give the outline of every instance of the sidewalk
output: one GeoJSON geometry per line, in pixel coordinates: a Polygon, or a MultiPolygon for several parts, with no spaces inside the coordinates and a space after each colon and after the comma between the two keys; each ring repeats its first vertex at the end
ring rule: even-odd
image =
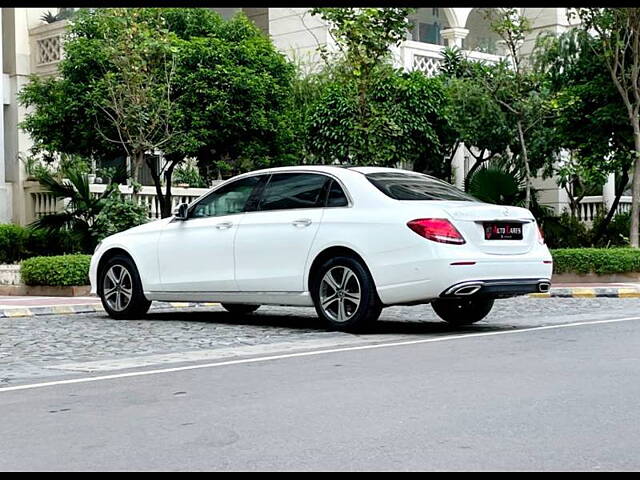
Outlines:
{"type": "MultiPolygon", "coordinates": [[[[0,296],[0,318],[61,314],[83,313],[104,312],[99,298],[91,296],[85,297],[51,297],[29,296],[0,296]]],[[[536,298],[594,298],[599,297],[622,298],[640,298],[640,283],[557,283],[552,285],[551,291],[547,293],[533,293],[528,296],[536,298]]],[[[152,309],[175,309],[217,306],[219,303],[169,302],[153,302],[152,309]]]]}

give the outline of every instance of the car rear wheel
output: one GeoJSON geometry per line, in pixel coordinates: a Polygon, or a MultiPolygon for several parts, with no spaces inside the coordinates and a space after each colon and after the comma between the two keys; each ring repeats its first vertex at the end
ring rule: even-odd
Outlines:
{"type": "Polygon", "coordinates": [[[253,312],[257,310],[261,305],[237,304],[231,304],[221,303],[222,307],[229,312],[235,314],[241,315],[245,315],[253,312]]]}
{"type": "Polygon", "coordinates": [[[108,260],[101,270],[100,280],[100,297],[104,308],[110,317],[117,319],[134,319],[142,317],[149,310],[151,303],[144,295],[138,271],[133,261],[128,256],[118,255],[108,260]]]}
{"type": "Polygon", "coordinates": [[[447,322],[453,325],[466,325],[475,323],[481,320],[488,315],[492,308],[494,303],[494,299],[480,298],[467,298],[463,299],[446,299],[436,300],[431,303],[432,307],[438,316],[447,322]]]}
{"type": "Polygon", "coordinates": [[[340,256],[326,261],[316,272],[311,291],[312,296],[318,316],[335,329],[345,331],[362,331],[373,323],[380,316],[382,305],[378,297],[373,280],[370,273],[360,261],[352,257],[340,256]]]}

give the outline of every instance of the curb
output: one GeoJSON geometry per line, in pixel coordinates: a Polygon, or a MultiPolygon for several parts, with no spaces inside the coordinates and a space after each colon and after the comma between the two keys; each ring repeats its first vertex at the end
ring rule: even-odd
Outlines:
{"type": "Polygon", "coordinates": [[[560,288],[552,288],[550,292],[544,293],[532,293],[527,296],[537,298],[597,298],[601,297],[614,298],[640,298],[640,290],[635,288],[615,287],[592,287],[594,288],[580,287],[560,288]]]}
{"type": "MultiPolygon", "coordinates": [[[[537,298],[640,298],[640,290],[635,288],[601,287],[588,288],[582,287],[573,287],[571,288],[553,288],[547,293],[528,293],[528,297],[537,298]]],[[[0,318],[32,317],[36,316],[70,314],[91,313],[100,313],[105,312],[101,304],[90,305],[63,305],[25,308],[17,307],[0,310],[0,318]]],[[[185,308],[197,308],[219,306],[218,302],[164,302],[154,301],[150,311],[171,309],[178,310],[185,308]]]]}
{"type": "MultiPolygon", "coordinates": [[[[40,307],[20,308],[22,307],[8,308],[0,311],[0,318],[6,318],[27,317],[51,315],[91,313],[105,313],[101,304],[93,305],[63,305],[40,307]]],[[[165,309],[177,310],[185,308],[193,308],[219,306],[221,303],[209,302],[202,303],[190,302],[158,302],[153,303],[150,312],[157,310],[167,310],[165,309]]]]}

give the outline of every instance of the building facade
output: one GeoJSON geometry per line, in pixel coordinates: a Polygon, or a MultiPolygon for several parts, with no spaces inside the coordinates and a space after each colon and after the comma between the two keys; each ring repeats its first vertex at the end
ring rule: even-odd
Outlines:
{"type": "MultiPolygon", "coordinates": [[[[62,36],[67,25],[66,20],[48,23],[41,18],[49,11],[55,13],[58,8],[0,8],[1,24],[0,47],[3,63],[1,92],[3,100],[3,114],[0,118],[0,125],[4,134],[0,140],[0,223],[9,222],[27,224],[40,212],[56,207],[39,192],[33,182],[28,181],[21,159],[32,145],[29,137],[17,127],[27,112],[18,104],[16,95],[31,75],[54,75],[57,70],[56,66],[62,57],[62,36]]],[[[456,46],[464,50],[469,57],[478,61],[497,62],[505,53],[499,38],[491,29],[482,9],[468,8],[429,8],[419,8],[408,20],[412,26],[402,44],[391,52],[396,65],[407,70],[419,70],[428,75],[436,75],[442,61],[442,52],[446,46],[456,46]]],[[[272,39],[277,48],[293,61],[310,70],[319,64],[318,47],[335,48],[327,25],[307,8],[216,8],[223,17],[229,18],[241,10],[272,39]]],[[[561,33],[572,27],[564,8],[522,8],[520,13],[530,20],[533,30],[522,47],[525,54],[531,51],[537,35],[542,32],[561,33]]],[[[556,185],[555,179],[536,179],[535,186],[538,190],[541,201],[560,213],[567,205],[566,193],[556,185]]],[[[462,144],[454,156],[452,165],[457,185],[461,186],[466,173],[472,166],[468,152],[462,144]]],[[[611,183],[603,191],[606,204],[611,196],[611,183]]],[[[593,203],[602,203],[602,198],[594,198],[593,203]]]]}

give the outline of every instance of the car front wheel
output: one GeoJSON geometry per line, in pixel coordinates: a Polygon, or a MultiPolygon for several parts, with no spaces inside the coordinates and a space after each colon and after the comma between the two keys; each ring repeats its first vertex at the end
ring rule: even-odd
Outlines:
{"type": "Polygon", "coordinates": [[[480,298],[466,298],[464,299],[446,299],[436,300],[431,303],[432,307],[438,316],[447,322],[453,325],[466,325],[475,323],[483,319],[491,310],[494,303],[494,299],[480,298]]]}
{"type": "Polygon", "coordinates": [[[142,286],[137,269],[134,263],[129,257],[118,255],[108,260],[101,270],[100,280],[100,297],[104,308],[110,317],[117,319],[134,319],[142,317],[149,310],[151,302],[144,297],[142,286]]]}
{"type": "Polygon", "coordinates": [[[345,331],[360,331],[371,325],[380,315],[383,306],[378,298],[374,283],[370,273],[360,261],[352,257],[342,256],[328,260],[317,270],[312,287],[312,295],[318,316],[335,329],[345,331]]]}

